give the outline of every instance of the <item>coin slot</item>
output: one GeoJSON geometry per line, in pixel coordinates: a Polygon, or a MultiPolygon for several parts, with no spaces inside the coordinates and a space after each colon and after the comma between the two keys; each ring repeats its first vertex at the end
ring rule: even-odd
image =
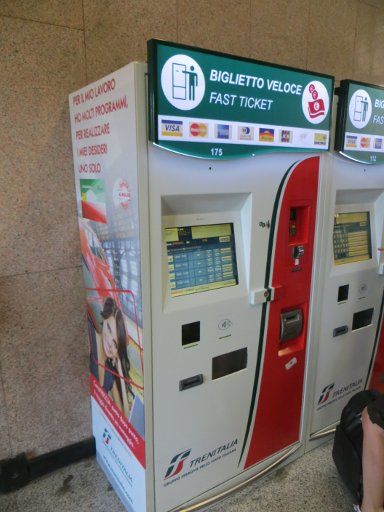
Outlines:
{"type": "Polygon", "coordinates": [[[202,374],[199,374],[179,381],[179,391],[183,391],[199,385],[203,384],[204,379],[202,374]]]}
{"type": "Polygon", "coordinates": [[[347,325],[345,325],[334,329],[333,332],[333,337],[336,337],[347,333],[348,331],[349,330],[347,325]]]}

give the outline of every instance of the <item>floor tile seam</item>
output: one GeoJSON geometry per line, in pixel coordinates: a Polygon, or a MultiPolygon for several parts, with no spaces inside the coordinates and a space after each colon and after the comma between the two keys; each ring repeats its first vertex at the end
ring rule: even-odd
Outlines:
{"type": "Polygon", "coordinates": [[[28,276],[45,273],[60,272],[67,270],[72,270],[81,268],[81,264],[78,264],[80,265],[76,265],[67,267],[62,267],[51,269],[40,270],[34,271],[29,271],[12,274],[10,274],[0,275],[0,280],[14,278],[22,276],[28,276]]]}
{"type": "Polygon", "coordinates": [[[29,22],[36,23],[38,23],[44,25],[52,26],[60,28],[65,28],[71,30],[79,31],[84,32],[84,28],[74,27],[66,25],[48,22],[43,21],[30,18],[26,18],[21,16],[17,16],[2,14],[0,14],[0,18],[5,18],[12,19],[29,22]]]}

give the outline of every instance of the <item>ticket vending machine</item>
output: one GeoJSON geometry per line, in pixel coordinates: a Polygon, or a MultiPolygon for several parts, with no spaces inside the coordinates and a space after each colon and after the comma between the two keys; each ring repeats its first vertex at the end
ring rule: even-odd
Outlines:
{"type": "Polygon", "coordinates": [[[98,460],[128,511],[191,510],[229,492],[250,479],[304,452],[303,397],[318,194],[323,154],[328,148],[333,78],[163,42],[149,42],[149,83],[146,64],[133,63],[71,95],[70,100],[74,161],[91,352],[92,419],[98,460]]]}
{"type": "Polygon", "coordinates": [[[308,435],[308,448],[314,447],[331,434],[340,418],[341,411],[353,394],[368,387],[382,387],[383,357],[383,345],[378,349],[382,324],[384,280],[383,276],[384,166],[384,142],[383,89],[375,86],[342,80],[339,92],[335,146],[337,151],[330,156],[330,170],[325,194],[323,234],[319,252],[320,268],[318,294],[318,302],[313,307],[319,311],[319,317],[314,319],[317,331],[310,357],[313,374],[308,435]]]}

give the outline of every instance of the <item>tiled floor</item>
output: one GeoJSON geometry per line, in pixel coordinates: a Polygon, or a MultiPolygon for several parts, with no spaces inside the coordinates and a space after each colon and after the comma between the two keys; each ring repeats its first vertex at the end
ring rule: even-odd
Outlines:
{"type": "MultiPolygon", "coordinates": [[[[260,482],[252,484],[225,500],[210,507],[209,512],[297,512],[301,511],[320,512],[343,512],[352,511],[352,503],[350,495],[341,482],[333,464],[331,456],[331,443],[313,451],[260,482]]],[[[43,478],[14,493],[0,496],[0,512],[124,512],[122,505],[102,473],[94,459],[88,459],[43,478]]]]}

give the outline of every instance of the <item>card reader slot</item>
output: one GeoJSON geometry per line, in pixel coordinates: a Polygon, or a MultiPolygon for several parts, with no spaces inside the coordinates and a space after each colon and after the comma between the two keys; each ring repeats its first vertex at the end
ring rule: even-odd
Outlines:
{"type": "Polygon", "coordinates": [[[198,375],[193,376],[179,381],[179,391],[183,391],[199,385],[203,384],[204,379],[202,374],[198,374],[198,375]]]}

